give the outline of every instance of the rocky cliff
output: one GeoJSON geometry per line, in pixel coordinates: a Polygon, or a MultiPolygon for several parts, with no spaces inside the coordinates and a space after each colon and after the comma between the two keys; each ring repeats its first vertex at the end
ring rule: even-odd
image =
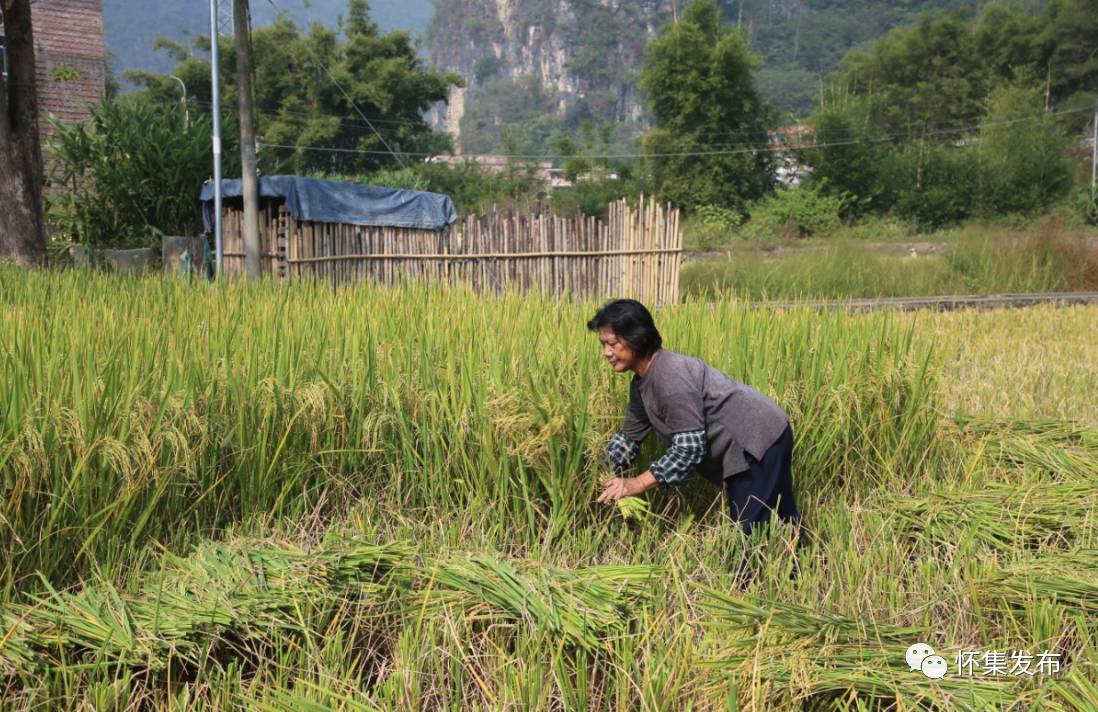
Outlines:
{"type": "MultiPolygon", "coordinates": [[[[508,140],[502,133],[506,124],[536,124],[526,130],[538,133],[537,122],[572,130],[585,120],[595,123],[642,124],[644,112],[637,85],[645,44],[669,17],[672,3],[664,0],[439,0],[427,37],[429,60],[435,69],[458,72],[467,79],[467,87],[453,90],[449,105],[435,110],[435,126],[461,136],[466,151],[486,150],[508,140]]],[[[518,136],[518,143],[527,144],[537,136],[518,136]]]]}

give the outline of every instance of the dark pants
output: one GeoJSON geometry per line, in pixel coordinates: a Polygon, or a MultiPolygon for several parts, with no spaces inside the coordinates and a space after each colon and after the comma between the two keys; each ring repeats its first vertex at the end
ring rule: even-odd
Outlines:
{"type": "Polygon", "coordinates": [[[791,462],[793,446],[793,435],[791,427],[787,426],[781,436],[764,454],[762,460],[757,460],[748,453],[744,453],[750,468],[725,479],[724,484],[732,519],[740,523],[745,533],[750,535],[755,526],[769,522],[771,510],[776,510],[781,520],[799,522],[799,517],[794,500],[791,471],[791,462]]]}

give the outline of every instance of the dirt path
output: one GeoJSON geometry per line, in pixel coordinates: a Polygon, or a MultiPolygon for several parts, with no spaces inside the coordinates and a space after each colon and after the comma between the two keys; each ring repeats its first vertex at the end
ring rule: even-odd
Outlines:
{"type": "Polygon", "coordinates": [[[960,309],[987,309],[1020,308],[1043,304],[1063,306],[1098,303],[1098,292],[1072,292],[1066,293],[973,295],[826,300],[775,301],[751,302],[751,306],[758,308],[789,308],[808,307],[821,310],[839,309],[852,312],[864,312],[888,309],[904,311],[925,310],[946,311],[960,309]]]}
{"type": "MultiPolygon", "coordinates": [[[[696,262],[726,260],[732,258],[738,254],[750,254],[767,258],[780,258],[818,253],[834,247],[834,243],[830,244],[820,243],[808,245],[777,245],[764,247],[742,246],[731,247],[725,250],[683,251],[683,262],[696,262]]],[[[927,256],[940,254],[948,248],[950,243],[941,241],[889,241],[877,242],[851,243],[860,249],[885,255],[904,256],[927,256]]]]}

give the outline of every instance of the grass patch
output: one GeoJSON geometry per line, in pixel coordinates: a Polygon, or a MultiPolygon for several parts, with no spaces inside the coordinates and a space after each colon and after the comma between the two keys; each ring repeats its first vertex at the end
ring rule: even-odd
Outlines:
{"type": "MultiPolygon", "coordinates": [[[[777,249],[775,256],[746,244],[732,247],[729,259],[696,261],[684,265],[681,276],[682,293],[707,298],[731,295],[744,299],[835,298],[923,296],[975,293],[1075,291],[1098,290],[1098,247],[1088,231],[1066,227],[1055,218],[1046,218],[1025,228],[979,224],[920,238],[941,245],[937,252],[914,255],[889,248],[886,243],[867,244],[864,239],[840,238],[807,242],[804,250],[777,249]]],[[[887,234],[885,240],[895,242],[895,235],[887,234]]]]}

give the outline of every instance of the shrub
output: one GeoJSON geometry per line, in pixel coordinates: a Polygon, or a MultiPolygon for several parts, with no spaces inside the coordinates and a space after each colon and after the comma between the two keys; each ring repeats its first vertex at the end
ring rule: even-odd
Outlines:
{"type": "Polygon", "coordinates": [[[324,177],[387,187],[442,193],[452,198],[459,213],[466,214],[488,211],[493,205],[513,202],[522,204],[534,201],[542,191],[544,184],[528,171],[520,167],[511,168],[504,172],[492,172],[470,161],[456,165],[437,163],[421,163],[398,169],[385,169],[362,175],[324,175],[324,177]]]}
{"type": "MultiPolygon", "coordinates": [[[[99,247],[129,247],[154,246],[160,234],[194,235],[201,229],[198,195],[203,181],[209,178],[212,170],[210,155],[212,129],[210,117],[196,114],[186,123],[180,106],[158,107],[143,103],[109,101],[93,109],[91,117],[84,124],[66,125],[51,118],[53,133],[53,167],[50,183],[57,188],[46,199],[47,219],[64,239],[99,247]]],[[[232,123],[227,121],[222,133],[224,138],[223,168],[225,176],[239,175],[239,157],[232,123]]]]}
{"type": "Polygon", "coordinates": [[[551,195],[550,200],[552,207],[562,214],[582,213],[589,216],[601,217],[606,215],[608,204],[627,196],[634,196],[642,192],[638,184],[623,172],[618,180],[605,177],[578,179],[571,188],[556,189],[551,195]]]}
{"type": "Polygon", "coordinates": [[[779,190],[756,203],[751,212],[753,222],[787,236],[805,237],[815,235],[827,235],[838,229],[841,224],[840,217],[847,199],[845,195],[832,195],[824,192],[825,185],[815,184],[779,190]]]}
{"type": "Polygon", "coordinates": [[[491,172],[469,161],[456,166],[437,163],[419,164],[415,173],[427,181],[427,190],[450,195],[460,213],[477,213],[489,210],[493,205],[511,202],[523,203],[534,201],[544,188],[544,183],[533,175],[533,171],[517,164],[510,166],[503,172],[491,172]]]}
{"type": "Polygon", "coordinates": [[[886,163],[886,183],[897,214],[924,229],[936,229],[959,221],[972,214],[976,204],[981,172],[978,151],[972,147],[933,146],[923,143],[914,143],[895,150],[886,163]]]}
{"type": "Polygon", "coordinates": [[[700,221],[706,225],[717,227],[725,230],[729,230],[741,224],[743,217],[739,212],[728,208],[717,205],[702,205],[695,209],[695,214],[700,221]]]}
{"type": "Polygon", "coordinates": [[[1075,192],[1074,203],[1076,213],[1088,224],[1093,225],[1098,225],[1098,199],[1093,191],[1089,188],[1080,188],[1075,192]]]}

